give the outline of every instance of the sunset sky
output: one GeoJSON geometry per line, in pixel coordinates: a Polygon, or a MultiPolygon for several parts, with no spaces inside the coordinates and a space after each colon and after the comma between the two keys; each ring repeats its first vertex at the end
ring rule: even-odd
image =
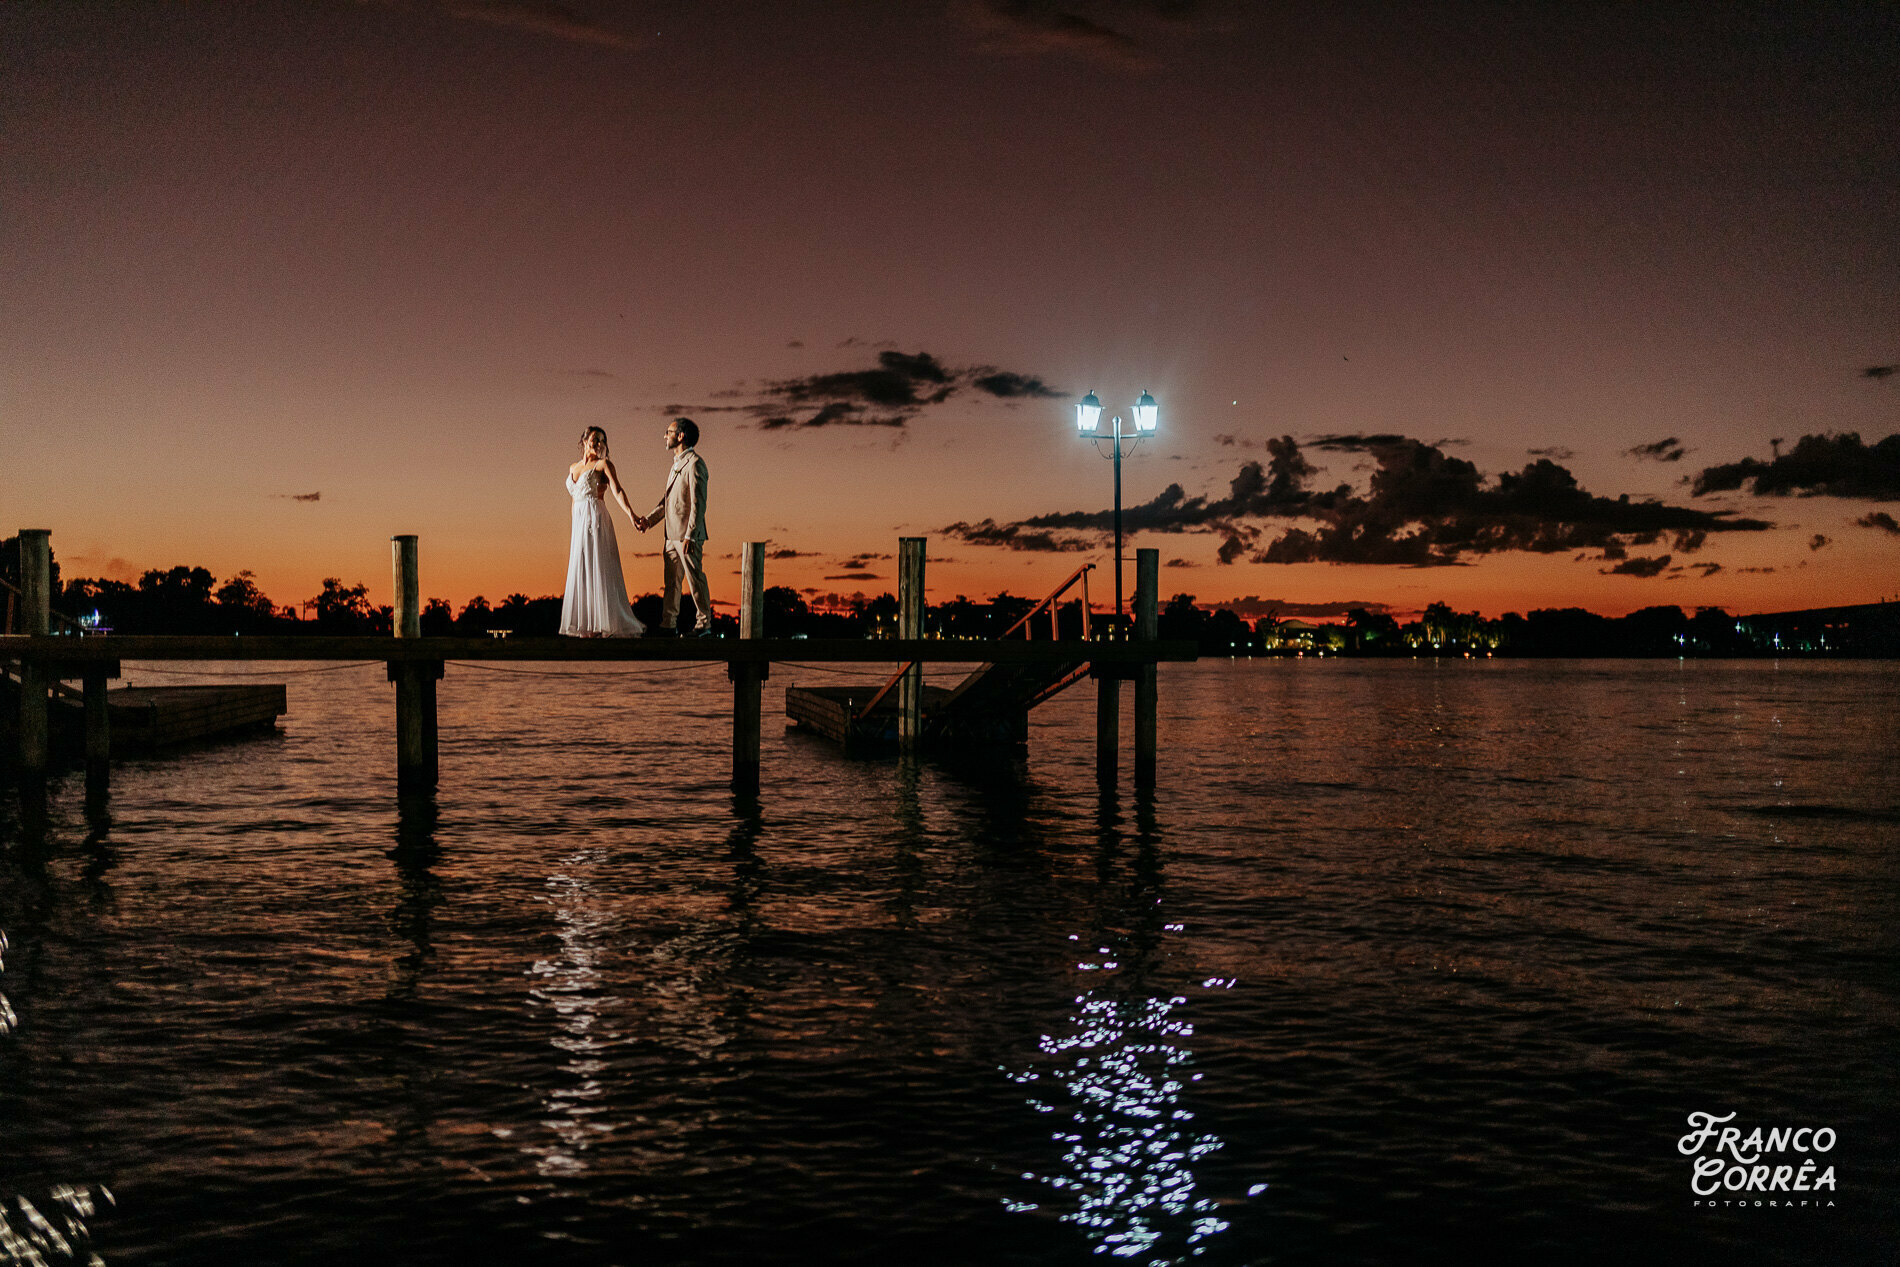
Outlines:
{"type": "MultiPolygon", "coordinates": [[[[333,574],[388,602],[390,535],[419,533],[425,596],[559,593],[568,555],[564,470],[584,426],[601,425],[638,507],[659,499],[665,420],[687,413],[704,429],[714,598],[729,602],[740,542],[771,542],[767,581],[822,595],[894,590],[896,538],[929,537],[931,598],[1042,593],[1105,548],[1112,468],[1073,432],[1073,401],[1093,387],[1114,413],[1145,388],[1161,402],[1161,430],[1124,464],[1131,544],[1162,551],[1164,595],[1323,617],[1355,604],[1499,611],[1577,605],[1613,614],[1660,602],[1760,612],[1881,599],[1899,592],[1900,404],[1900,14],[1894,6],[1234,4],[1123,0],[656,4],[457,0],[123,3],[0,3],[0,532],[49,527],[64,575],[132,578],[148,567],[250,568],[279,604],[303,601],[333,574]]],[[[658,540],[618,523],[631,590],[659,588],[658,540]]]]}

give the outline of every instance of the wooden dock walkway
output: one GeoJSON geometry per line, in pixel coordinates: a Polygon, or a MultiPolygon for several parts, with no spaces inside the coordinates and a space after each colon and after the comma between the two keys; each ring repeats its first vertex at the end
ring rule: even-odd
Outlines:
{"type": "Polygon", "coordinates": [[[48,633],[46,532],[21,533],[24,546],[37,536],[39,551],[23,550],[29,619],[38,618],[25,634],[0,637],[0,661],[9,662],[21,683],[13,754],[18,769],[28,777],[43,774],[48,765],[48,696],[53,683],[82,682],[88,778],[103,785],[108,776],[112,728],[107,685],[128,661],[381,661],[396,687],[397,776],[403,789],[431,789],[437,784],[436,685],[450,663],[482,661],[723,663],[734,687],[733,787],[746,793],[759,790],[761,688],[774,662],[902,665],[896,706],[902,747],[923,741],[923,663],[990,665],[971,680],[1059,672],[1072,681],[1079,671],[1098,680],[1097,774],[1114,780],[1119,746],[1119,686],[1124,679],[1136,681],[1136,777],[1151,786],[1154,775],[1154,682],[1157,663],[1198,659],[1193,642],[1161,642],[1154,637],[1158,552],[1138,550],[1138,616],[1134,640],[961,640],[921,638],[923,539],[900,540],[900,552],[911,565],[900,570],[900,631],[914,636],[891,639],[767,639],[763,634],[763,543],[743,544],[740,631],[738,639],[420,638],[414,538],[395,537],[394,564],[398,606],[395,636],[53,636],[48,633]]]}

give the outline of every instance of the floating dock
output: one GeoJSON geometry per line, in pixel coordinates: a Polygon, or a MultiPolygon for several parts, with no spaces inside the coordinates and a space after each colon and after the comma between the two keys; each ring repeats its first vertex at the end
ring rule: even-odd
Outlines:
{"type": "MultiPolygon", "coordinates": [[[[175,747],[275,731],[277,719],[288,711],[285,684],[210,685],[127,687],[106,691],[104,699],[109,726],[109,749],[112,757],[153,753],[175,747]]],[[[49,736],[54,749],[71,757],[84,752],[86,731],[83,692],[61,685],[49,700],[49,736]]],[[[19,704],[17,678],[2,674],[0,728],[11,741],[19,704]]]]}

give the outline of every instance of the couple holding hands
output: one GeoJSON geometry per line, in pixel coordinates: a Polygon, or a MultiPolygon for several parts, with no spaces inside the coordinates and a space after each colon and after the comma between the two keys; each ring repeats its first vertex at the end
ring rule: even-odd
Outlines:
{"type": "Polygon", "coordinates": [[[712,609],[703,565],[708,469],[696,451],[698,428],[690,418],[675,418],[663,435],[673,461],[660,500],[648,515],[636,514],[609,458],[606,433],[599,427],[588,427],[580,439],[581,457],[569,467],[566,486],[573,502],[570,556],[559,633],[571,637],[639,637],[648,632],[631,611],[620,563],[616,534],[604,500],[609,490],[640,532],[663,523],[664,599],[660,626],[651,633],[656,636],[677,636],[682,586],[693,595],[696,627],[684,636],[703,637],[712,635],[712,609]]]}

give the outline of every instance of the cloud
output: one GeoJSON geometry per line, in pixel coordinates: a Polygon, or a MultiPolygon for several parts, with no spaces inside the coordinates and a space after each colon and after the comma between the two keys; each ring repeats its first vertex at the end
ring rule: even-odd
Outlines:
{"type": "Polygon", "coordinates": [[[1155,59],[1131,36],[1095,20],[1040,0],[964,0],[955,10],[964,23],[978,35],[978,47],[989,52],[1019,55],[1053,55],[1077,57],[1125,70],[1146,71],[1155,68],[1155,59]]]}
{"type": "Polygon", "coordinates": [[[766,556],[768,560],[788,560],[815,556],[816,552],[807,552],[788,547],[770,550],[766,556]]]}
{"type": "Polygon", "coordinates": [[[836,564],[847,571],[861,571],[870,567],[877,560],[888,560],[895,557],[888,553],[860,553],[836,564]]]}
{"type": "MultiPolygon", "coordinates": [[[[760,430],[805,429],[840,426],[901,428],[929,407],[940,405],[967,388],[998,399],[1051,398],[1066,394],[1037,377],[999,369],[994,366],[950,367],[926,351],[910,353],[888,348],[879,352],[872,367],[769,380],[756,389],[733,388],[714,393],[715,398],[752,398],[748,404],[713,407],[752,415],[760,430]]],[[[863,341],[852,338],[845,346],[861,346],[863,341]]],[[[687,405],[668,408],[691,411],[687,405]]]]}
{"type": "Polygon", "coordinates": [[[787,342],[786,347],[790,349],[801,349],[806,346],[802,340],[794,339],[787,342]]]}
{"type": "Polygon", "coordinates": [[[1679,462],[1689,451],[1673,436],[1651,443],[1637,445],[1624,451],[1624,455],[1641,460],[1653,460],[1663,462],[1679,462]]]}
{"type": "Polygon", "coordinates": [[[882,579],[879,574],[861,571],[840,574],[828,575],[822,578],[827,581],[868,581],[882,579]]]}
{"type": "MultiPolygon", "coordinates": [[[[1123,510],[1126,531],[1214,534],[1220,562],[1383,564],[1416,567],[1467,565],[1472,557],[1504,552],[1548,553],[1648,546],[1667,536],[1681,553],[1699,549],[1711,533],[1766,530],[1771,523],[1715,511],[1592,495],[1563,467],[1544,458],[1488,479],[1469,461],[1446,455],[1438,445],[1396,435],[1322,436],[1315,446],[1337,452],[1369,452],[1376,461],[1366,492],[1343,483],[1329,489],[1309,487],[1318,472],[1292,437],[1267,440],[1268,461],[1244,461],[1222,496],[1191,495],[1172,483],[1153,500],[1123,510]],[[1277,521],[1300,521],[1314,526],[1289,526],[1269,541],[1268,530],[1277,521]]],[[[1045,550],[1085,550],[1113,528],[1111,510],[1053,512],[1002,525],[989,520],[949,525],[942,533],[978,544],[1045,550]]]]}
{"type": "Polygon", "coordinates": [[[1702,571],[1704,579],[1722,571],[1724,565],[1714,562],[1700,562],[1687,565],[1691,568],[1702,571]]]}
{"type": "Polygon", "coordinates": [[[1202,566],[1198,563],[1184,558],[1177,557],[1166,560],[1162,566],[1169,568],[1193,568],[1202,566]]]}
{"type": "Polygon", "coordinates": [[[1657,557],[1649,558],[1640,557],[1628,559],[1607,569],[1599,569],[1600,573],[1607,575],[1628,575],[1643,578],[1652,578],[1660,574],[1669,567],[1672,558],[1669,554],[1657,557]]]}
{"type": "Polygon", "coordinates": [[[1882,379],[1892,376],[1896,371],[1900,371],[1900,365],[1877,365],[1864,368],[1861,372],[1861,376],[1870,379],[1882,379]]]}
{"type": "Polygon", "coordinates": [[[644,40],[561,5],[540,0],[444,0],[440,9],[450,16],[523,31],[569,42],[632,50],[645,47],[644,40]]]}
{"type": "Polygon", "coordinates": [[[1528,455],[1534,457],[1546,457],[1559,463],[1571,460],[1576,456],[1573,450],[1560,446],[1527,450],[1528,455]]]}
{"type": "Polygon", "coordinates": [[[1092,538],[1074,537],[1058,537],[1052,532],[1025,530],[1021,524],[999,525],[987,518],[977,523],[958,522],[941,530],[942,535],[954,537],[976,545],[1000,546],[1011,550],[1033,552],[1078,552],[1094,549],[1096,543],[1092,538]]]}
{"type": "Polygon", "coordinates": [[[1767,463],[1753,457],[1704,469],[1692,479],[1692,493],[1697,496],[1746,488],[1757,496],[1825,496],[1883,501],[1900,500],[1900,435],[1892,435],[1872,446],[1863,445],[1857,433],[1804,435],[1787,454],[1777,452],[1767,463]]]}
{"type": "Polygon", "coordinates": [[[1057,398],[1066,394],[1048,386],[1041,379],[1005,371],[997,371],[990,367],[982,367],[991,371],[973,379],[970,384],[977,389],[1000,398],[1057,398]]]}
{"type": "Polygon", "coordinates": [[[1833,543],[1831,538],[1817,532],[1809,539],[1808,548],[1812,551],[1818,551],[1833,543]]]}
{"type": "Polygon", "coordinates": [[[1900,535],[1900,523],[1891,515],[1884,512],[1874,511],[1853,521],[1855,526],[1880,530],[1893,535],[1900,535]]]}
{"type": "Polygon", "coordinates": [[[315,491],[304,494],[284,494],[280,493],[271,495],[273,499],[286,500],[291,500],[299,502],[312,503],[319,501],[321,497],[321,491],[315,491]]]}

